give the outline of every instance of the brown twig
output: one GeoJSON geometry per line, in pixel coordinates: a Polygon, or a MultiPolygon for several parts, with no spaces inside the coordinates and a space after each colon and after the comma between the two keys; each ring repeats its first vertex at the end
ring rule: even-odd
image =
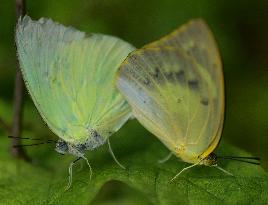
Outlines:
{"type": "MultiPolygon", "coordinates": [[[[22,114],[23,108],[22,110],[23,102],[23,94],[24,86],[21,72],[19,68],[19,64],[17,62],[17,67],[16,71],[14,93],[14,102],[13,107],[14,105],[13,121],[11,133],[13,136],[20,137],[21,135],[22,114]]],[[[24,159],[25,160],[29,160],[29,159],[26,154],[22,147],[15,147],[15,146],[20,144],[20,139],[18,138],[13,138],[12,141],[12,146],[11,150],[13,156],[24,159]]],[[[18,20],[20,16],[25,16],[26,12],[25,0],[16,0],[16,12],[17,20],[18,20]]]]}

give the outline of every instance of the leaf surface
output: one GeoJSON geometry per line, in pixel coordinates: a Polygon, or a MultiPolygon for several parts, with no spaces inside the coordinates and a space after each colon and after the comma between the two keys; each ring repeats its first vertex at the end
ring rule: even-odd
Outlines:
{"type": "MultiPolygon", "coordinates": [[[[33,165],[22,161],[16,160],[9,156],[8,149],[9,141],[4,135],[0,136],[0,204],[65,204],[103,204],[105,203],[97,203],[95,198],[98,193],[107,182],[110,182],[112,189],[114,180],[119,181],[137,191],[147,198],[146,204],[240,204],[265,204],[268,200],[268,174],[259,166],[232,161],[220,161],[219,165],[233,174],[233,178],[214,168],[210,167],[199,166],[186,171],[171,184],[170,179],[183,168],[190,164],[182,162],[174,156],[164,164],[158,164],[157,161],[166,156],[169,152],[158,140],[144,129],[134,120],[129,122],[116,134],[111,139],[111,143],[114,151],[117,157],[127,168],[124,170],[117,166],[108,152],[108,146],[104,145],[99,149],[92,152],[87,155],[90,162],[93,168],[93,176],[91,181],[89,181],[89,169],[83,161],[82,164],[82,169],[78,162],[75,167],[73,174],[73,184],[70,190],[64,191],[68,178],[68,164],[75,159],[71,156],[62,156],[57,154],[50,145],[34,147],[28,147],[27,150],[33,159],[33,165]]],[[[215,152],[222,155],[249,156],[249,154],[229,145],[223,141],[215,152]]],[[[135,204],[136,197],[129,200],[121,201],[116,204],[135,204]]],[[[112,204],[111,201],[106,204],[112,204]]]]}

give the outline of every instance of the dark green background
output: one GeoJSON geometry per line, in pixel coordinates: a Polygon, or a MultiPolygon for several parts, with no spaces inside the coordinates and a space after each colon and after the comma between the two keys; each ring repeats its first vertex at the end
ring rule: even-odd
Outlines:
{"type": "MultiPolygon", "coordinates": [[[[155,40],[168,33],[190,19],[200,17],[205,19],[213,31],[221,52],[224,66],[227,105],[225,125],[222,137],[227,141],[250,152],[254,155],[262,157],[263,168],[268,169],[268,52],[268,0],[250,0],[241,1],[189,0],[106,0],[38,0],[27,0],[27,14],[36,19],[43,17],[49,17],[65,25],[71,25],[83,31],[90,32],[96,32],[114,35],[120,37],[138,47],[155,40]]],[[[14,40],[15,18],[15,2],[8,0],[2,0],[0,4],[0,117],[8,123],[11,123],[12,113],[13,82],[16,66],[16,56],[14,40]]],[[[52,135],[41,121],[28,95],[25,94],[25,104],[26,110],[24,116],[24,135],[39,136],[45,136],[52,135]]],[[[136,129],[145,129],[136,123],[135,123],[136,129]]],[[[0,135],[7,134],[0,128],[0,135]]],[[[127,194],[132,191],[124,189],[127,194]]],[[[104,190],[109,190],[109,184],[104,190]]],[[[119,188],[124,185],[116,184],[119,188]]]]}

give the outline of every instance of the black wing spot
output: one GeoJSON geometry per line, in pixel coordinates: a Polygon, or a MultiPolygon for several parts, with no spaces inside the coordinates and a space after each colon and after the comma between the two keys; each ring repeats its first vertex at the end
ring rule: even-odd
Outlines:
{"type": "Polygon", "coordinates": [[[181,70],[175,73],[176,80],[180,82],[180,83],[184,82],[185,78],[185,75],[183,70],[181,70]]]}
{"type": "Polygon", "coordinates": [[[150,72],[150,74],[154,80],[158,82],[158,83],[162,83],[163,80],[161,76],[159,67],[156,67],[154,71],[155,72],[150,72]]]}
{"type": "Polygon", "coordinates": [[[168,81],[173,82],[174,78],[173,77],[173,72],[168,72],[164,73],[164,74],[168,81]]]}
{"type": "Polygon", "coordinates": [[[190,88],[191,89],[195,90],[198,89],[198,81],[196,80],[190,80],[189,79],[188,84],[190,88]]]}

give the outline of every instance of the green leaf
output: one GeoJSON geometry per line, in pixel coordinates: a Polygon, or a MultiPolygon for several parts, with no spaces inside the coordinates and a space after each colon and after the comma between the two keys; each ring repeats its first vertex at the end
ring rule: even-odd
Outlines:
{"type": "MultiPolygon", "coordinates": [[[[225,174],[217,169],[210,167],[199,166],[186,171],[171,184],[170,179],[183,168],[189,165],[174,157],[162,165],[156,161],[166,156],[169,152],[158,140],[144,129],[134,120],[128,123],[115,135],[111,137],[111,143],[116,156],[126,167],[126,171],[117,166],[108,152],[107,144],[97,150],[89,152],[87,156],[93,168],[93,177],[89,182],[89,170],[84,161],[82,170],[78,162],[73,172],[73,183],[70,190],[64,191],[68,181],[68,164],[75,159],[71,156],[62,156],[53,151],[51,145],[27,147],[27,150],[35,163],[31,164],[22,161],[13,159],[9,154],[9,140],[4,136],[0,136],[0,204],[51,204],[55,205],[66,204],[103,204],[214,204],[265,204],[268,200],[268,174],[259,166],[232,161],[220,161],[219,165],[233,174],[234,178],[225,174]],[[109,202],[98,199],[102,196],[98,192],[108,186],[114,192],[119,183],[125,194],[130,189],[134,193],[133,197],[124,198],[123,194],[116,197],[110,196],[109,202]],[[139,201],[144,198],[143,202],[139,201]]],[[[249,156],[249,154],[222,142],[216,152],[222,155],[249,156]]]]}

